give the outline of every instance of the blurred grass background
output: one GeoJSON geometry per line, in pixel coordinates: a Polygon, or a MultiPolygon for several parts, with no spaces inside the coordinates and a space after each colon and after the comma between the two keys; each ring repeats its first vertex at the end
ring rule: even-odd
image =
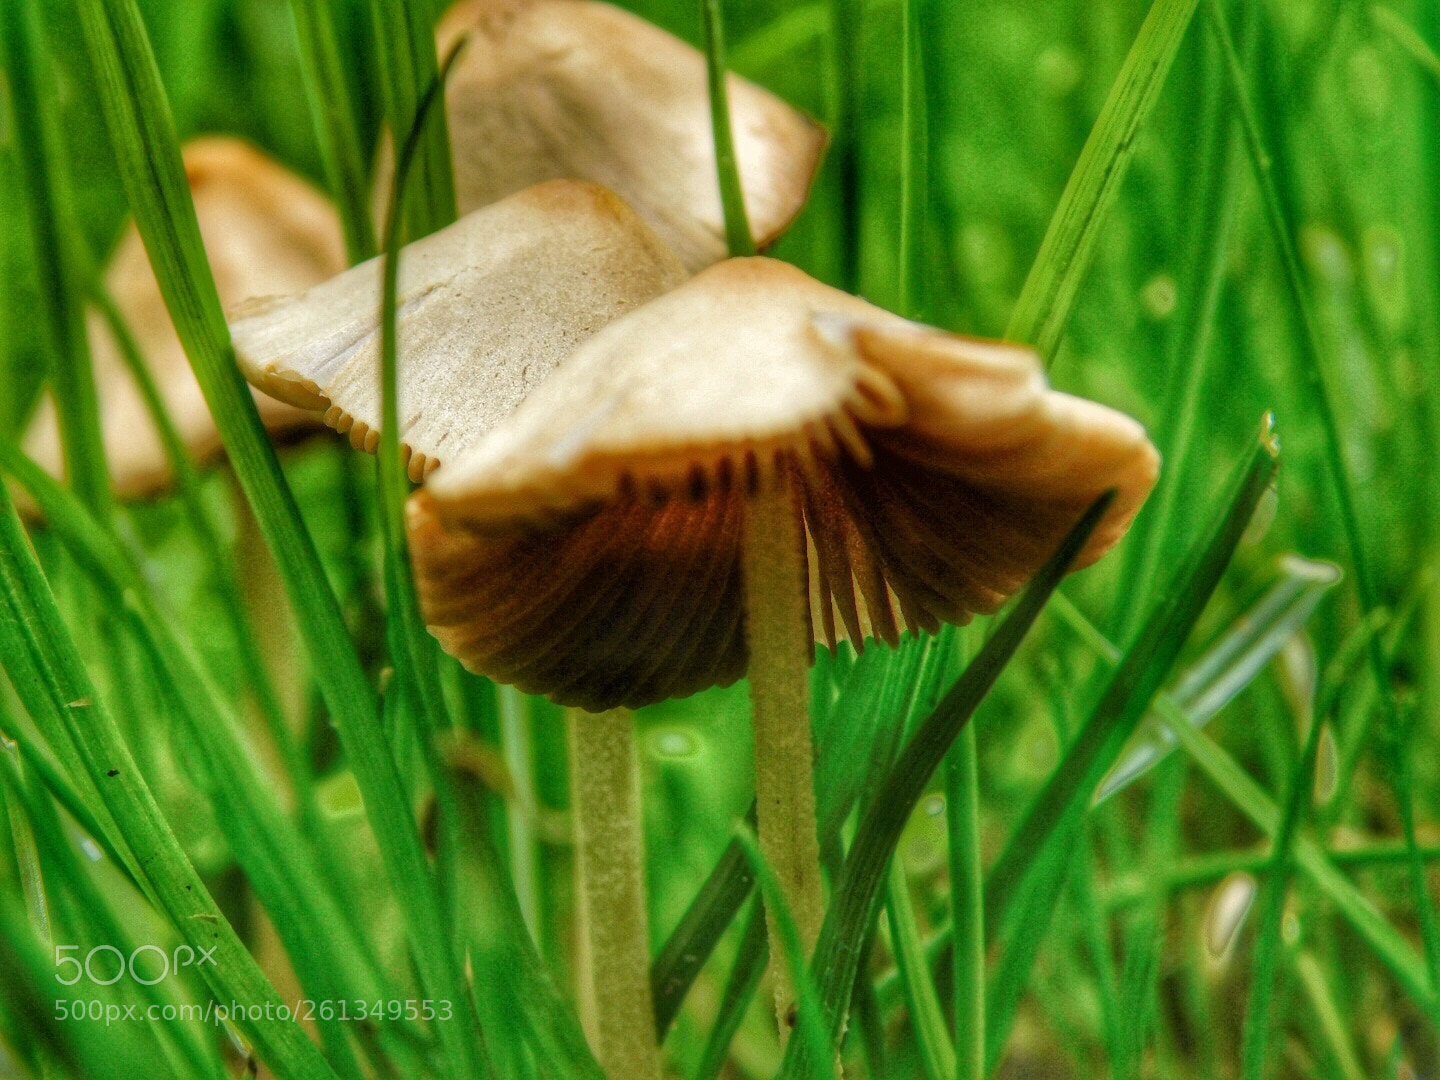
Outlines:
{"type": "MultiPolygon", "coordinates": [[[[1392,729],[1361,664],[1343,669],[1307,834],[1342,858],[1355,892],[1420,958],[1424,904],[1440,902],[1440,685],[1440,600],[1434,592],[1440,512],[1434,478],[1440,402],[1440,59],[1440,9],[1430,4],[1267,0],[1229,4],[1286,226],[1295,241],[1344,440],[1341,446],[1380,603],[1400,615],[1382,629],[1402,730],[1392,729]],[[1421,889],[1405,861],[1403,800],[1414,800],[1421,889]]],[[[1272,519],[1242,548],[1181,669],[1213,642],[1234,641],[1268,588],[1298,578],[1287,554],[1341,565],[1347,580],[1315,594],[1303,629],[1276,619],[1255,671],[1231,663],[1224,707],[1204,733],[1280,805],[1301,763],[1317,681],[1364,622],[1320,420],[1307,390],[1304,327],[1246,155],[1221,52],[1201,5],[1147,123],[1050,371],[1056,384],[1140,417],[1168,460],[1161,488],[1123,547],[1064,591],[1113,642],[1127,643],[1215,506],[1225,478],[1265,409],[1276,415],[1284,462],[1272,519]]],[[[1195,765],[1195,751],[1175,756],[1090,814],[1052,882],[1060,903],[992,938],[992,974],[1016,973],[1015,1018],[993,1063],[999,1076],[1237,1076],[1260,910],[1217,943],[1216,906],[1244,893],[1267,845],[1235,792],[1195,765]],[[1035,965],[1005,966],[1027,940],[1035,965]]],[[[922,0],[917,7],[926,119],[924,145],[907,149],[925,167],[910,313],[967,334],[1002,335],[1065,184],[1150,5],[1136,2],[922,0]]],[[[901,307],[902,123],[900,0],[839,0],[853,38],[854,64],[835,77],[829,4],[731,0],[725,11],[731,65],[819,118],[845,117],[809,208],[774,253],[887,306],[901,307]]],[[[1435,1016],[1401,986],[1337,898],[1301,874],[1283,915],[1267,1074],[1300,1077],[1438,1076],[1435,1016]]],[[[288,2],[281,0],[141,0],[181,136],[235,132],[322,183],[288,2]]],[[[734,688],[647,710],[642,716],[653,930],[658,948],[727,842],[750,797],[745,693],[734,688]]],[[[1101,664],[1052,610],[977,715],[982,856],[992,862],[1098,695],[1101,664]]],[[[570,936],[562,726],[553,707],[503,692],[479,725],[537,805],[512,818],[507,849],[522,864],[521,906],[561,979],[570,936]]],[[[285,455],[288,476],[373,662],[378,548],[370,464],[315,442],[285,455]]],[[[109,250],[128,213],[83,51],[69,45],[68,4],[44,5],[78,221],[95,253],[109,250]]],[[[18,434],[44,378],[35,271],[14,168],[0,170],[0,426],[18,434]]],[[[156,700],[154,728],[131,733],[182,839],[239,927],[263,950],[266,934],[156,700]]],[[[152,578],[192,627],[217,618],[199,557],[175,507],[165,501],[124,511],[152,578]]],[[[869,972],[883,1045],[849,1055],[879,1076],[931,1076],[912,988],[893,974],[891,930],[884,920],[869,972]]],[[[922,938],[943,933],[949,913],[944,794],[939,780],[909,827],[899,854],[922,938]]],[[[368,156],[380,123],[368,14],[359,0],[334,0],[368,156]]],[[[681,1075],[698,1067],[735,942],[728,939],[692,994],[667,1047],[681,1075]]],[[[359,817],[351,811],[363,918],[388,951],[401,948],[376,867],[359,817]]],[[[779,1062],[763,993],[736,1038],[728,1076],[771,1076],[779,1062]]],[[[300,672],[296,692],[314,716],[312,748],[333,810],[343,815],[347,779],[324,735],[323,709],[300,672]]],[[[94,600],[50,536],[35,539],[65,610],[82,623],[94,600]]],[[[626,6],[698,44],[699,4],[649,0],[626,6]]],[[[146,693],[98,642],[81,640],[110,694],[146,693]]],[[[243,529],[222,470],[206,489],[233,542],[243,529]]],[[[233,687],[239,678],[224,643],[196,630],[194,643],[233,687]]],[[[875,662],[900,679],[914,658],[904,650],[875,662]]],[[[948,1006],[953,989],[943,961],[933,991],[948,1006]]],[[[846,675],[844,661],[821,663],[817,684],[846,675]]]]}

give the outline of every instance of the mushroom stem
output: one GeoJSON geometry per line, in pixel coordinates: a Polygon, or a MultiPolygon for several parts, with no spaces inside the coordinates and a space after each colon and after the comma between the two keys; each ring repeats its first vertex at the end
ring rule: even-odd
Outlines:
{"type": "MultiPolygon", "coordinates": [[[[784,470],[776,484],[766,485],[748,502],[743,554],[759,839],[762,854],[773,869],[792,910],[808,958],[818,937],[823,914],[813,774],[813,753],[809,714],[809,654],[813,647],[808,617],[804,535],[784,470]]],[[[771,965],[781,1037],[787,1036],[795,1021],[796,995],[774,914],[767,912],[771,965]]]]}
{"type": "Polygon", "coordinates": [[[579,912],[582,997],[590,1007],[591,1040],[606,1076],[639,1080],[659,1080],[662,1068],[654,1031],[653,1005],[649,976],[649,951],[639,773],[632,714],[622,708],[595,714],[575,709],[566,711],[576,852],[576,885],[579,912]]]}

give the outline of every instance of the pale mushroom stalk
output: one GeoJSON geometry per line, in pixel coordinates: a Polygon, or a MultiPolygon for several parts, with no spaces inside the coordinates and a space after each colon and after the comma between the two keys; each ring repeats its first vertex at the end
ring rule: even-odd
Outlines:
{"type": "MultiPolygon", "coordinates": [[[[809,710],[809,667],[814,639],[809,625],[804,532],[785,469],[781,468],[772,485],[759,491],[747,501],[741,559],[745,598],[758,831],[761,852],[774,871],[790,907],[808,961],[823,922],[823,901],[814,788],[814,762],[809,710]]],[[[767,907],[767,925],[778,1022],[782,1041],[794,1025],[797,997],[779,928],[767,907]]]]}
{"type": "Polygon", "coordinates": [[[660,1080],[661,1060],[654,1033],[653,1004],[649,974],[649,938],[644,867],[643,817],[634,718],[628,709],[619,708],[593,714],[577,708],[567,710],[567,735],[571,776],[580,938],[581,999],[591,1020],[591,1039],[606,1076],[660,1080]]]}
{"type": "MultiPolygon", "coordinates": [[[[806,961],[824,920],[814,788],[814,752],[810,726],[808,668],[814,640],[809,623],[805,538],[799,506],[793,498],[786,466],[781,464],[773,485],[755,492],[746,505],[741,558],[744,587],[759,842],[792,911],[806,961]]],[[[752,256],[757,251],[749,224],[732,130],[725,67],[725,43],[720,0],[702,0],[709,97],[719,189],[730,256],[752,256]]],[[[766,913],[778,1027],[783,1042],[793,1025],[797,998],[780,928],[768,907],[766,913]]]]}

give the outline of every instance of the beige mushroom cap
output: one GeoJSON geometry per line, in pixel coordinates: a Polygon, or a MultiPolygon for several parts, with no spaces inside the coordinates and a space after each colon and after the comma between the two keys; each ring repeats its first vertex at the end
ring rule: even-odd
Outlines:
{"type": "MultiPolygon", "coordinates": [[[[204,245],[223,306],[229,308],[253,296],[301,290],[337,273],[346,265],[342,234],[336,212],[317,190],[248,144],[229,137],[210,137],[187,144],[183,156],[204,245]]],[[[193,455],[203,459],[221,451],[219,434],[175,331],[137,229],[132,223],[122,237],[105,276],[106,285],[134,335],[183,440],[193,455]]],[[[161,439],[101,315],[91,312],[86,320],[101,411],[102,434],[117,493],[128,498],[152,495],[167,486],[174,478],[161,439]]],[[[53,400],[47,393],[25,435],[24,450],[55,476],[63,473],[61,439],[53,400]]],[[[268,430],[278,433],[315,428],[314,417],[259,394],[256,401],[268,430]]]]}
{"type": "MultiPolygon", "coordinates": [[[[684,268],[653,232],[614,194],[587,182],[567,180],[545,182],[470,214],[449,227],[405,247],[398,280],[400,436],[412,479],[418,481],[444,461],[455,457],[509,413],[578,344],[608,322],[685,280],[684,268]]],[[[355,448],[375,452],[381,420],[379,315],[382,263],[377,257],[299,295],[254,304],[230,326],[241,367],[252,384],[293,405],[324,412],[325,423],[349,435],[355,448]]]]}
{"type": "Polygon", "coordinates": [[[789,484],[806,527],[812,622],[818,641],[897,640],[901,629],[930,629],[996,609],[1039,568],[1093,500],[1112,487],[1118,495],[1077,563],[1091,564],[1120,539],[1155,481],[1159,458],[1138,423],[1108,408],[1049,389],[1036,355],[1024,347],[956,336],[900,319],[771,259],[736,259],[719,264],[590,338],[492,434],[435,476],[408,506],[411,547],[426,620],[446,649],[474,670],[588,709],[648,703],[735,680],[746,668],[739,549],[746,493],[777,482],[789,484]]]}
{"type": "MultiPolygon", "coordinates": [[[[584,178],[616,191],[663,237],[692,272],[726,257],[725,230],[718,186],[704,56],[693,47],[629,12],[595,0],[463,0],[448,11],[436,32],[441,56],[468,34],[467,44],[448,80],[446,98],[459,204],[462,212],[483,206],[534,183],[553,178],[584,178]]],[[[751,228],[761,247],[773,241],[798,214],[806,199],[825,144],[824,130],[776,97],[747,80],[730,75],[728,85],[734,139],[751,228]]]]}

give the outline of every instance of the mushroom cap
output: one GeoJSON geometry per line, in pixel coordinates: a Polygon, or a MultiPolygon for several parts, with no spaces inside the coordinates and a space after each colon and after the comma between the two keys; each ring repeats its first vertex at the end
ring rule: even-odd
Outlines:
{"type": "MultiPolygon", "coordinates": [[[[615,195],[589,182],[564,180],[541,183],[464,217],[447,228],[404,247],[398,281],[400,436],[412,480],[418,481],[446,460],[458,455],[505,416],[582,341],[611,320],[685,280],[684,268],[658,237],[615,195]]],[[[379,302],[383,264],[377,257],[299,295],[253,303],[230,326],[241,368],[252,383],[291,405],[324,412],[324,421],[369,453],[378,445],[381,415],[379,302]]]]}
{"type": "MultiPolygon", "coordinates": [[[[705,59],[695,48],[637,16],[597,0],[462,0],[444,15],[436,35],[443,56],[466,34],[468,42],[448,79],[446,95],[458,200],[462,212],[486,205],[534,183],[552,178],[579,178],[599,183],[620,195],[658,232],[693,272],[726,257],[725,228],[718,186],[705,59]]],[[[731,75],[727,81],[734,139],[751,229],[762,247],[777,238],[804,206],[827,139],[822,128],[781,100],[748,80],[731,75]]]]}
{"type": "MultiPolygon", "coordinates": [[[[230,137],[208,137],[188,143],[182,154],[204,245],[222,304],[229,308],[253,296],[304,289],[339,272],[346,262],[338,214],[317,190],[247,143],[230,137]]],[[[204,460],[222,450],[218,431],[172,324],[137,228],[131,223],[121,237],[105,276],[106,285],[130,328],[184,442],[193,455],[204,460]]],[[[116,492],[125,498],[154,495],[174,478],[161,439],[101,315],[92,311],[86,320],[100,407],[102,433],[116,492]]],[[[53,397],[45,395],[24,438],[24,451],[55,476],[63,474],[62,446],[53,397]]],[[[317,427],[312,416],[257,393],[261,418],[272,433],[289,433],[317,427]]]]}
{"type": "Polygon", "coordinates": [[[734,681],[746,667],[739,555],[746,496],[764,485],[787,484],[805,526],[812,625],[818,641],[898,640],[899,634],[994,611],[1040,567],[1091,503],[1109,488],[1118,494],[1076,564],[1088,566],[1120,539],[1156,479],[1159,458],[1140,424],[1106,407],[1049,389],[1034,351],[1020,346],[957,336],[901,319],[770,259],[724,261],[610,326],[585,343],[504,422],[412,497],[407,513],[411,547],[426,621],[447,650],[476,671],[587,709],[643,704],[734,681]]]}

